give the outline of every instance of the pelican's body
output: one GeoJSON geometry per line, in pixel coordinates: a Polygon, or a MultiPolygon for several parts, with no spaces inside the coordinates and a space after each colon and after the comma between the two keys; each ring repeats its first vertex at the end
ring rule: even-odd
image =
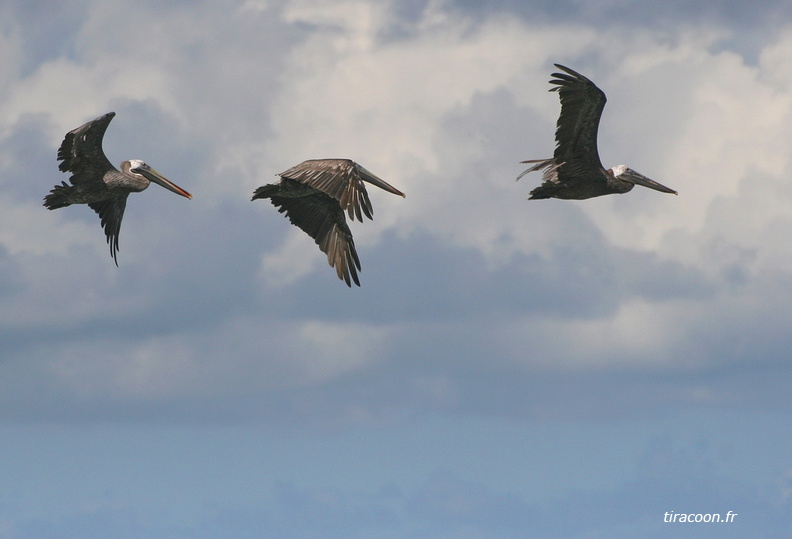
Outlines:
{"type": "Polygon", "coordinates": [[[71,172],[70,185],[65,182],[54,187],[44,200],[44,206],[51,210],[75,204],[86,204],[99,214],[114,261],[117,266],[118,237],[128,195],[133,192],[141,192],[154,182],[180,195],[191,198],[191,194],[171,182],[141,160],[135,159],[122,162],[120,171],[109,162],[102,149],[102,140],[107,127],[116,113],[110,112],[68,133],[65,137],[58,151],[59,169],[64,172],[71,172]]]}
{"type": "Polygon", "coordinates": [[[279,174],[281,180],[274,184],[269,184],[256,189],[251,200],[269,198],[278,211],[286,214],[290,221],[312,237],[323,252],[327,255],[330,266],[335,267],[338,277],[351,287],[351,281],[360,286],[357,273],[361,268],[351,232],[346,222],[345,210],[352,220],[356,219],[362,222],[362,215],[373,219],[373,209],[366,190],[364,182],[370,183],[387,191],[405,197],[404,193],[385,182],[358,164],[348,159],[318,159],[305,161],[279,174]]]}
{"type": "Polygon", "coordinates": [[[543,184],[530,192],[530,199],[558,198],[563,199],[585,199],[610,194],[627,193],[637,184],[663,192],[677,194],[675,191],[652,180],[623,165],[606,170],[600,162],[597,145],[597,135],[600,118],[606,102],[606,96],[592,81],[565,66],[553,64],[566,73],[553,73],[550,83],[556,85],[550,90],[559,92],[561,104],[561,112],[558,120],[555,138],[557,143],[553,158],[523,161],[535,164],[520,175],[518,179],[530,172],[543,170],[543,184]]]}

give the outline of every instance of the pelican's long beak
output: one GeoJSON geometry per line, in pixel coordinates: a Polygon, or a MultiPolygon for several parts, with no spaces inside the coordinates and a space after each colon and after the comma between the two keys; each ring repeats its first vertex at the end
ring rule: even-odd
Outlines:
{"type": "Polygon", "coordinates": [[[636,185],[640,185],[649,188],[665,193],[678,194],[675,190],[669,188],[643,175],[632,170],[629,170],[628,172],[620,176],[620,179],[628,181],[636,185]]]}
{"type": "Polygon", "coordinates": [[[141,168],[140,172],[152,182],[156,183],[165,188],[175,193],[190,199],[193,198],[191,194],[178,186],[167,179],[154,169],[149,166],[145,168],[141,168]]]}
{"type": "Polygon", "coordinates": [[[406,198],[406,194],[397,189],[375,175],[360,165],[357,166],[363,180],[384,190],[389,192],[406,198]]]}

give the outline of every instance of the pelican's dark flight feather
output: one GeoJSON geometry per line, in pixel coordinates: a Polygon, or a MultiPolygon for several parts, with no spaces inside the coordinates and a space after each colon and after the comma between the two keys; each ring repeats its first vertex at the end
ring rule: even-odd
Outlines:
{"type": "Polygon", "coordinates": [[[551,90],[559,93],[561,108],[555,135],[557,145],[552,159],[522,161],[535,165],[520,174],[519,178],[530,172],[543,170],[543,184],[531,191],[531,199],[553,198],[568,199],[583,199],[610,194],[628,192],[637,184],[663,192],[676,194],[676,192],[622,165],[606,170],[601,163],[597,146],[597,138],[599,123],[606,101],[606,96],[592,81],[571,69],[559,64],[554,64],[562,73],[553,73],[550,83],[554,85],[551,90]]]}
{"type": "Polygon", "coordinates": [[[280,182],[263,186],[255,190],[252,200],[269,198],[278,211],[285,214],[292,223],[313,238],[319,247],[327,256],[330,266],[335,267],[338,277],[351,287],[352,282],[360,286],[357,273],[361,267],[352,236],[344,215],[345,210],[351,219],[362,221],[362,215],[373,219],[373,209],[364,182],[370,183],[387,191],[405,197],[404,193],[388,184],[358,164],[348,159],[319,159],[305,161],[279,174],[280,182]]]}
{"type": "Polygon", "coordinates": [[[128,194],[145,190],[152,181],[180,195],[191,198],[191,194],[169,181],[143,161],[135,159],[122,162],[120,171],[109,162],[102,149],[102,142],[106,129],[116,113],[110,112],[67,133],[58,151],[59,169],[63,172],[71,172],[70,185],[65,182],[54,187],[44,200],[44,206],[51,210],[75,204],[86,204],[99,215],[113,259],[117,265],[118,239],[128,194]]]}

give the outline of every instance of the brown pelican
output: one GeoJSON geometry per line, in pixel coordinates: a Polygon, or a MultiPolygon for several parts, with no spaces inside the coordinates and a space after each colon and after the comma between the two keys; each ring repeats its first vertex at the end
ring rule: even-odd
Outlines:
{"type": "Polygon", "coordinates": [[[552,159],[528,160],[521,163],[537,163],[519,175],[517,179],[530,172],[543,170],[543,184],[530,192],[530,199],[558,198],[563,199],[583,199],[610,194],[629,192],[636,184],[663,192],[677,194],[677,192],[654,181],[622,164],[607,170],[602,166],[597,149],[597,135],[599,122],[606,100],[605,94],[590,80],[573,70],[558,64],[553,65],[566,73],[553,73],[550,83],[556,85],[550,89],[559,93],[561,104],[561,112],[558,119],[555,137],[557,145],[552,159]]]}
{"type": "Polygon", "coordinates": [[[391,193],[405,197],[406,195],[373,174],[360,165],[348,159],[317,159],[305,161],[279,174],[282,178],[278,183],[265,185],[255,190],[252,199],[269,198],[278,211],[285,214],[291,222],[313,238],[321,251],[327,254],[329,265],[336,268],[337,275],[351,287],[350,279],[360,286],[357,272],[361,267],[351,232],[346,222],[344,211],[354,220],[362,221],[362,213],[372,220],[373,209],[363,182],[367,182],[391,193]]]}
{"type": "Polygon", "coordinates": [[[113,259],[118,266],[117,257],[119,233],[128,195],[133,192],[142,192],[153,182],[189,199],[192,195],[168,180],[144,162],[137,159],[121,162],[121,172],[109,162],[102,149],[102,142],[104,134],[115,113],[110,112],[67,133],[58,151],[59,169],[63,172],[72,172],[70,179],[71,187],[64,182],[60,185],[56,185],[44,199],[44,206],[51,210],[75,204],[87,204],[99,215],[113,259]]]}

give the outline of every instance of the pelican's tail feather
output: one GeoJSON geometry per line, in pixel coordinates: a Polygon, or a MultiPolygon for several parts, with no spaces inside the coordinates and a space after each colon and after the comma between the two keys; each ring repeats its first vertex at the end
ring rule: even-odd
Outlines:
{"type": "Polygon", "coordinates": [[[60,208],[71,205],[70,196],[70,192],[73,187],[63,182],[62,185],[56,185],[44,199],[44,206],[51,210],[60,208]]]}

